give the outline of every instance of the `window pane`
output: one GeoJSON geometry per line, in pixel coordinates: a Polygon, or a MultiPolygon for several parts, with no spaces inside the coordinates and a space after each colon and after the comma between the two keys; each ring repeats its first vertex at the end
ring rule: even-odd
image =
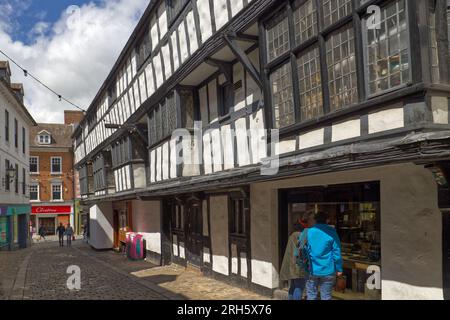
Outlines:
{"type": "Polygon", "coordinates": [[[321,84],[320,63],[319,51],[317,47],[315,47],[302,54],[297,60],[299,85],[301,120],[303,121],[313,119],[323,115],[322,90],[321,84]]]}
{"type": "Polygon", "coordinates": [[[272,101],[274,116],[274,128],[280,128],[294,124],[295,120],[293,96],[291,65],[290,63],[286,63],[281,67],[273,72],[270,77],[271,88],[272,92],[272,101]]]}
{"type": "Polygon", "coordinates": [[[354,37],[352,24],[351,24],[334,32],[326,41],[327,61],[330,96],[330,110],[334,111],[357,102],[358,100],[357,81],[354,45],[354,37]]]}
{"type": "Polygon", "coordinates": [[[294,27],[296,46],[304,42],[317,34],[317,19],[315,1],[309,0],[293,11],[294,23],[294,27]]]}
{"type": "Polygon", "coordinates": [[[409,57],[407,24],[405,10],[405,0],[396,1],[381,9],[381,22],[380,29],[368,30],[367,45],[368,59],[367,64],[369,79],[369,94],[373,94],[407,83],[410,79],[410,68],[409,57]]]}
{"type": "Polygon", "coordinates": [[[267,31],[266,31],[268,54],[268,61],[271,61],[289,50],[290,43],[289,42],[289,35],[288,20],[284,14],[273,19],[267,26],[267,31]]]}
{"type": "Polygon", "coordinates": [[[351,14],[352,10],[352,0],[323,0],[324,20],[324,26],[327,27],[331,25],[341,19],[351,14]]]}

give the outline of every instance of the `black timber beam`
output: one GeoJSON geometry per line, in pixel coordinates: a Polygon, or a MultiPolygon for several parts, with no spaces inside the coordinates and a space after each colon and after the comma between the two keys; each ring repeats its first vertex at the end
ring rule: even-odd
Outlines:
{"type": "Polygon", "coordinates": [[[226,78],[229,83],[232,83],[232,66],[231,62],[229,62],[212,58],[206,58],[204,62],[214,67],[216,67],[224,74],[226,78]]]}
{"type": "Polygon", "coordinates": [[[224,39],[230,49],[248,73],[262,90],[264,89],[262,79],[260,74],[245,53],[240,47],[237,42],[236,34],[230,33],[224,35],[224,39]]]}
{"type": "Polygon", "coordinates": [[[235,37],[237,41],[238,40],[247,42],[258,43],[259,43],[259,37],[255,35],[250,35],[242,33],[237,33],[235,37]]]}

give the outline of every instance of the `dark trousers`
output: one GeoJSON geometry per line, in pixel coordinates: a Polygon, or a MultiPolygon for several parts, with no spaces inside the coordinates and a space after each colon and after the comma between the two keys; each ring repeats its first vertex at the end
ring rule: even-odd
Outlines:
{"type": "Polygon", "coordinates": [[[59,239],[59,244],[60,246],[64,246],[64,235],[62,234],[60,234],[58,235],[59,239]]]}
{"type": "Polygon", "coordinates": [[[67,235],[67,246],[71,246],[72,238],[72,236],[71,235],[67,235]]]}

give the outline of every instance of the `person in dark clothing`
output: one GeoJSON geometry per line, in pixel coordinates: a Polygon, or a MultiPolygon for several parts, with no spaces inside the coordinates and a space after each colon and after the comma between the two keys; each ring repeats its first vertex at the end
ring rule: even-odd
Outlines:
{"type": "Polygon", "coordinates": [[[40,235],[40,240],[45,239],[43,240],[47,240],[45,238],[46,234],[46,230],[44,226],[40,226],[38,231],[39,237],[40,235]]]}
{"type": "Polygon", "coordinates": [[[66,230],[62,223],[61,222],[57,229],[57,232],[59,240],[59,244],[61,247],[64,246],[64,237],[66,230]]]}

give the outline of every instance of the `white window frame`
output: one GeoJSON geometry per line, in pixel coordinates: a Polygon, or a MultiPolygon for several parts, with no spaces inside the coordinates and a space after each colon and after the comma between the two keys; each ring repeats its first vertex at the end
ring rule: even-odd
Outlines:
{"type": "Polygon", "coordinates": [[[36,187],[37,189],[37,199],[33,200],[32,198],[31,200],[31,190],[29,190],[30,200],[30,202],[40,202],[40,187],[39,183],[32,183],[30,184],[30,188],[32,187],[36,187]]]}
{"type": "Polygon", "coordinates": [[[49,145],[51,143],[51,139],[49,134],[39,134],[38,137],[38,143],[42,145],[49,145]]]}
{"type": "Polygon", "coordinates": [[[61,175],[62,173],[62,157],[58,156],[60,157],[51,157],[50,162],[50,166],[52,176],[53,175],[61,175]],[[58,172],[54,172],[53,169],[53,160],[55,159],[59,159],[60,163],[60,171],[58,172]]]}
{"type": "Polygon", "coordinates": [[[62,183],[52,183],[51,186],[51,192],[52,202],[62,202],[64,201],[63,192],[63,187],[62,183]],[[60,199],[54,199],[54,192],[53,188],[55,187],[59,187],[60,189],[60,195],[61,195],[60,199]]]}
{"type": "Polygon", "coordinates": [[[39,167],[40,161],[39,156],[30,156],[30,174],[33,175],[38,175],[40,171],[40,165],[39,167]],[[32,172],[31,169],[31,160],[32,158],[36,158],[37,162],[36,163],[37,167],[37,171],[36,172],[32,172]]]}

